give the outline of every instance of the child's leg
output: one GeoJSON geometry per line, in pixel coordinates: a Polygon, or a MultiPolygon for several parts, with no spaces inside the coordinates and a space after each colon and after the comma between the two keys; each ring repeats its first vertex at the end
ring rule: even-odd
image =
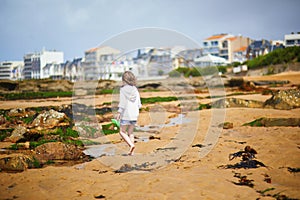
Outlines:
{"type": "Polygon", "coordinates": [[[135,149],[134,142],[134,138],[133,131],[135,126],[133,125],[129,125],[128,128],[128,134],[131,141],[133,145],[134,146],[131,146],[129,153],[129,155],[133,155],[134,147],[135,149]]]}
{"type": "Polygon", "coordinates": [[[130,152],[132,152],[134,148],[134,144],[130,139],[130,138],[126,133],[127,125],[121,125],[120,131],[119,133],[121,136],[130,147],[130,151],[129,153],[131,154],[130,152]]]}
{"type": "Polygon", "coordinates": [[[129,125],[128,128],[128,134],[132,143],[134,143],[134,134],[133,133],[135,125],[129,125]]]}

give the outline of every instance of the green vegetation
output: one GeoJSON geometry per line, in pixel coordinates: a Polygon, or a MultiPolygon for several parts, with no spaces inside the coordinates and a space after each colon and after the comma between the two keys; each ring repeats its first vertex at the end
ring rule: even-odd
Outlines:
{"type": "Polygon", "coordinates": [[[30,141],[30,146],[29,144],[30,149],[35,149],[36,147],[46,143],[52,142],[56,142],[58,141],[51,139],[53,140],[46,140],[42,139],[38,141],[30,141]]]}
{"type": "Polygon", "coordinates": [[[114,90],[112,89],[103,89],[98,92],[95,93],[97,94],[113,94],[114,90]]]}
{"type": "Polygon", "coordinates": [[[170,72],[169,75],[171,77],[179,77],[182,75],[185,77],[191,77],[189,76],[196,77],[201,76],[218,74],[219,72],[226,73],[227,69],[227,66],[212,66],[208,67],[190,67],[192,68],[186,67],[180,67],[170,72]]]}
{"type": "Polygon", "coordinates": [[[64,91],[58,91],[56,92],[34,92],[16,93],[7,93],[1,94],[0,92],[0,96],[4,97],[3,98],[3,99],[8,100],[27,99],[46,98],[63,97],[71,97],[73,93],[72,91],[62,92],[64,91]]]}
{"type": "Polygon", "coordinates": [[[71,137],[75,138],[79,137],[79,133],[71,128],[69,127],[67,127],[64,131],[62,128],[58,128],[54,134],[57,135],[58,135],[62,138],[65,139],[71,137]]]}
{"type": "Polygon", "coordinates": [[[26,118],[21,118],[22,121],[26,124],[31,124],[29,123],[33,122],[35,116],[33,114],[32,116],[24,117],[26,118]]]}
{"type": "Polygon", "coordinates": [[[7,137],[10,135],[13,130],[13,128],[9,128],[9,129],[0,130],[0,141],[2,141],[7,137]]]}
{"type": "MultiPolygon", "coordinates": [[[[290,47],[282,49],[277,49],[263,56],[260,56],[252,60],[246,61],[246,63],[249,69],[253,69],[266,66],[279,64],[283,64],[295,62],[300,62],[300,47],[296,46],[294,47],[290,47]]],[[[272,72],[272,68],[270,68],[269,71],[270,75],[272,72]]]]}
{"type": "Polygon", "coordinates": [[[211,108],[211,105],[209,104],[200,104],[198,108],[198,110],[209,109],[211,108]]]}
{"type": "Polygon", "coordinates": [[[141,98],[141,103],[143,104],[147,104],[159,102],[165,102],[176,101],[179,99],[176,97],[171,96],[169,97],[153,97],[145,98],[141,98]]]}
{"type": "Polygon", "coordinates": [[[32,164],[33,166],[33,168],[41,168],[42,166],[42,165],[39,161],[39,160],[34,157],[34,160],[32,164]]]}
{"type": "Polygon", "coordinates": [[[257,119],[248,123],[243,124],[243,126],[251,126],[254,127],[252,126],[259,127],[263,126],[262,121],[264,118],[260,118],[258,119],[257,119]]]}

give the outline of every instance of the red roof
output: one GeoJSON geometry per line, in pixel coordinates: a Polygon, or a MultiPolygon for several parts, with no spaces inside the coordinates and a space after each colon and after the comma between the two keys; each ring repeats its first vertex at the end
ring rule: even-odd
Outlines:
{"type": "Polygon", "coordinates": [[[204,40],[213,40],[222,38],[228,34],[220,34],[218,35],[214,35],[204,40]]]}
{"type": "Polygon", "coordinates": [[[97,48],[92,48],[86,51],[88,53],[94,52],[98,50],[100,48],[95,47],[97,48]]]}

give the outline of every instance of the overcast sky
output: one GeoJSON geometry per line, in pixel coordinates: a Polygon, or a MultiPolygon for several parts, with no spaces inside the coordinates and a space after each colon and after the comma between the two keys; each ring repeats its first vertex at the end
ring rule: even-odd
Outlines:
{"type": "Polygon", "coordinates": [[[71,60],[76,57],[83,57],[86,50],[97,46],[107,40],[121,33],[146,27],[152,27],[173,30],[185,35],[201,45],[202,41],[209,36],[220,33],[229,33],[235,35],[239,34],[254,39],[283,40],[284,34],[300,31],[300,0],[185,0],[0,0],[0,61],[11,60],[23,60],[24,54],[41,51],[43,47],[50,50],[64,51],[65,60],[71,60]]]}

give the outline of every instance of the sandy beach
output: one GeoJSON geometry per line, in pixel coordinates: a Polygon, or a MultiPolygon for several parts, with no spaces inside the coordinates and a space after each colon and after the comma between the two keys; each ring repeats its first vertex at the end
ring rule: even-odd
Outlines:
{"type": "MultiPolygon", "coordinates": [[[[287,197],[291,199],[300,199],[300,174],[289,169],[300,169],[300,127],[284,126],[258,127],[244,126],[242,125],[263,117],[272,118],[300,118],[300,108],[288,110],[282,110],[266,108],[228,108],[224,109],[207,109],[183,113],[185,121],[180,124],[160,127],[156,132],[150,132],[137,130],[135,134],[140,137],[146,134],[160,138],[147,141],[136,140],[135,156],[122,156],[122,154],[100,157],[87,162],[70,166],[49,166],[37,169],[29,169],[20,173],[14,173],[0,172],[0,199],[113,199],[129,199],[133,200],[140,199],[156,200],[169,199],[187,200],[210,199],[273,199],[287,197]],[[257,151],[256,160],[265,165],[254,168],[231,167],[241,162],[241,158],[229,159],[230,154],[243,150],[248,145],[257,151]],[[117,171],[125,164],[132,167],[142,165],[144,162],[150,165],[143,170],[135,169],[128,172],[117,171]],[[227,129],[219,128],[215,117],[223,117],[225,122],[231,122],[234,127],[227,129]],[[248,179],[252,186],[242,184],[248,179]],[[165,161],[160,163],[162,155],[165,161]],[[244,182],[240,181],[244,175],[244,182]]],[[[30,106],[59,105],[72,103],[72,98],[57,98],[44,100],[16,101],[1,101],[0,109],[23,108],[30,106]]],[[[167,111],[153,111],[142,111],[138,123],[142,127],[152,124],[168,124],[172,118],[179,117],[175,114],[167,111]]],[[[300,73],[291,72],[272,76],[254,77],[245,77],[246,80],[288,80],[291,82],[285,87],[293,87],[300,84],[300,73]]],[[[106,136],[98,139],[99,141],[104,139],[116,145],[120,151],[126,151],[128,148],[118,134],[106,136]]],[[[257,93],[237,96],[243,99],[264,101],[271,96],[257,93]]],[[[143,92],[140,97],[159,96],[171,96],[171,92],[143,92]]],[[[111,95],[100,95],[95,98],[96,105],[111,101],[111,95]]],[[[169,103],[159,103],[154,105],[159,108],[169,103]]],[[[205,103],[210,100],[200,98],[199,103],[205,103]]]]}

